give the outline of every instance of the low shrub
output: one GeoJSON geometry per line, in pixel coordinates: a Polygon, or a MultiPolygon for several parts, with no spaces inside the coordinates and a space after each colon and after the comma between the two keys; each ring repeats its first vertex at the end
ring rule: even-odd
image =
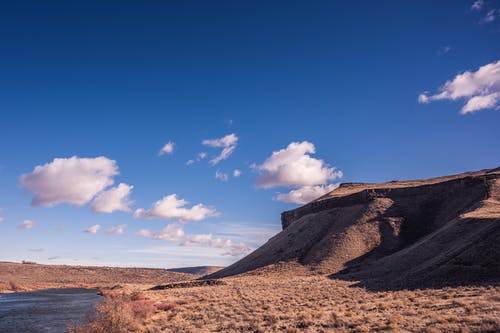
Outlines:
{"type": "Polygon", "coordinates": [[[133,332],[137,331],[142,321],[154,313],[156,309],[152,301],[145,300],[135,301],[131,301],[130,297],[120,296],[105,297],[103,301],[97,306],[94,312],[86,316],[82,324],[73,323],[67,328],[66,333],[118,333],[133,332]]]}

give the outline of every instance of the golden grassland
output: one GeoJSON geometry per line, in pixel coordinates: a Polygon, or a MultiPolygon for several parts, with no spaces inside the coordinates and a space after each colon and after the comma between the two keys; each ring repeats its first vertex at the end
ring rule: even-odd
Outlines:
{"type": "Polygon", "coordinates": [[[128,285],[119,290],[109,290],[97,313],[84,324],[70,328],[69,333],[162,332],[291,332],[421,332],[431,333],[446,332],[500,332],[500,286],[475,286],[432,289],[372,292],[360,287],[353,287],[351,282],[331,279],[325,276],[304,274],[288,276],[281,274],[247,275],[224,279],[222,285],[201,286],[160,290],[147,290],[145,285],[128,285]]]}
{"type": "Polygon", "coordinates": [[[168,281],[172,282],[190,279],[197,276],[191,274],[172,272],[162,269],[136,268],[103,267],[85,266],[53,265],[46,265],[31,263],[0,262],[0,292],[18,292],[49,288],[66,288],[71,287],[96,288],[110,286],[123,283],[158,284],[168,281]]]}

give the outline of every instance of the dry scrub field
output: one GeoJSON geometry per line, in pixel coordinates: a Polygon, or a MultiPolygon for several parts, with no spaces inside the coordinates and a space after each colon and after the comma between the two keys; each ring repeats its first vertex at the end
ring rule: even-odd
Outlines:
{"type": "Polygon", "coordinates": [[[82,266],[53,265],[31,264],[25,264],[9,262],[0,262],[0,292],[19,291],[24,291],[48,288],[82,287],[87,288],[101,287],[124,283],[144,283],[154,284],[184,280],[193,278],[194,276],[190,274],[170,272],[163,269],[131,268],[104,267],[82,266]]]}
{"type": "Polygon", "coordinates": [[[129,305],[138,307],[140,325],[132,330],[155,333],[160,332],[373,332],[377,331],[396,332],[500,332],[500,286],[454,288],[374,292],[353,286],[348,282],[317,275],[287,277],[281,274],[256,276],[250,275],[224,279],[225,284],[219,285],[137,292],[141,286],[128,286],[128,293],[135,289],[135,301],[129,301],[129,305]]]}

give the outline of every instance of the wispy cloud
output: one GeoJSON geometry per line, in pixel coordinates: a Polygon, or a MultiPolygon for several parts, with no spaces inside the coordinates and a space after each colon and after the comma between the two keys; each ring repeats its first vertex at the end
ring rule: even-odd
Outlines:
{"type": "Polygon", "coordinates": [[[437,52],[437,53],[439,56],[443,56],[447,54],[451,51],[451,46],[447,45],[445,46],[440,48],[437,52]]]}
{"type": "Polygon", "coordinates": [[[121,234],[123,234],[124,230],[127,226],[126,224],[121,224],[123,225],[119,225],[106,230],[106,233],[110,235],[121,234]]]}
{"type": "Polygon", "coordinates": [[[102,192],[98,194],[92,202],[91,207],[93,212],[102,213],[111,213],[115,211],[123,211],[127,212],[131,210],[130,206],[134,203],[129,197],[133,186],[121,182],[118,186],[102,192]]]}
{"type": "Polygon", "coordinates": [[[48,260],[52,261],[53,260],[57,260],[63,258],[59,256],[50,256],[52,257],[48,257],[48,260]]]}
{"type": "Polygon", "coordinates": [[[36,222],[31,220],[24,220],[18,227],[22,229],[29,229],[33,228],[36,224],[36,222]]]}
{"type": "Polygon", "coordinates": [[[118,174],[118,168],[115,161],[105,157],[89,158],[81,158],[75,156],[68,158],[56,158],[50,163],[36,166],[32,173],[24,174],[19,178],[22,186],[26,187],[28,191],[35,194],[31,205],[38,206],[52,206],[63,203],[81,206],[92,200],[96,195],[107,187],[113,184],[113,177],[118,174]]]}
{"type": "Polygon", "coordinates": [[[191,165],[204,159],[208,156],[206,152],[201,152],[197,155],[196,159],[189,159],[186,163],[186,165],[191,165]]]}
{"type": "Polygon", "coordinates": [[[184,246],[193,246],[197,245],[215,248],[224,249],[222,255],[237,256],[241,256],[250,252],[252,250],[243,243],[235,243],[228,239],[220,237],[215,237],[211,234],[196,234],[186,235],[181,225],[175,224],[170,224],[165,226],[162,230],[154,232],[147,229],[143,229],[137,233],[137,235],[153,239],[177,243],[184,246]]]}
{"type": "Polygon", "coordinates": [[[218,156],[214,158],[209,161],[210,164],[215,165],[219,163],[220,161],[225,160],[233,153],[236,148],[238,141],[238,137],[234,133],[225,136],[221,138],[215,139],[203,140],[202,143],[203,145],[214,148],[222,148],[221,152],[218,156]]]}
{"type": "Polygon", "coordinates": [[[175,143],[170,141],[165,144],[164,145],[160,150],[158,154],[160,156],[167,154],[173,154],[175,145],[175,143]]]}
{"type": "MultiPolygon", "coordinates": [[[[4,217],[2,216],[0,216],[0,222],[3,222],[4,221],[4,217]]],[[[0,212],[4,211],[2,210],[4,209],[0,207],[0,212]]]]}
{"type": "Polygon", "coordinates": [[[220,180],[223,181],[228,181],[229,177],[228,174],[224,173],[219,170],[218,169],[215,173],[215,178],[220,180]]]}
{"type": "Polygon", "coordinates": [[[92,234],[96,234],[101,228],[101,226],[97,224],[95,225],[94,225],[85,230],[84,231],[84,232],[92,234]]]}
{"type": "Polygon", "coordinates": [[[210,217],[214,217],[219,215],[215,208],[199,204],[193,206],[189,208],[183,208],[189,203],[183,199],[178,199],[176,194],[172,194],[167,196],[166,196],[154,203],[151,209],[147,210],[141,208],[136,210],[134,214],[134,218],[157,219],[174,219],[182,222],[199,221],[210,217]]]}
{"type": "Polygon", "coordinates": [[[477,71],[466,71],[457,75],[454,79],[448,81],[440,88],[438,93],[431,95],[426,92],[420,94],[418,98],[419,103],[428,103],[440,100],[450,100],[455,101],[460,99],[467,101],[461,110],[461,114],[471,113],[485,109],[498,109],[500,105],[500,60],[481,66],[477,71]]]}
{"type": "Polygon", "coordinates": [[[472,3],[472,4],[470,8],[471,11],[476,11],[474,12],[483,13],[480,15],[483,15],[480,21],[480,23],[487,24],[492,22],[496,20],[500,15],[500,8],[493,7],[494,2],[489,2],[487,3],[483,0],[477,0],[472,3]]]}
{"type": "Polygon", "coordinates": [[[242,172],[241,170],[237,169],[236,168],[233,172],[233,177],[237,178],[241,176],[242,172]]]}
{"type": "Polygon", "coordinates": [[[29,252],[42,252],[45,250],[42,248],[31,248],[33,249],[28,249],[29,252]]]}
{"type": "Polygon", "coordinates": [[[496,20],[500,15],[500,9],[494,8],[489,10],[488,10],[482,21],[485,23],[490,23],[496,20]]]}
{"type": "Polygon", "coordinates": [[[470,8],[470,10],[476,11],[480,11],[484,5],[484,0],[477,0],[473,2],[470,8]]]}

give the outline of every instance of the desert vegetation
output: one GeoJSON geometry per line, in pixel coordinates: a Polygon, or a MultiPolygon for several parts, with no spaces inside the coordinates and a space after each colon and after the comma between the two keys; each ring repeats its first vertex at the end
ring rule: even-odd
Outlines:
{"type": "Polygon", "coordinates": [[[225,284],[137,291],[138,285],[126,290],[129,296],[111,294],[83,324],[70,327],[68,333],[163,332],[374,332],[378,331],[399,332],[497,332],[500,328],[500,286],[475,286],[374,292],[354,286],[350,282],[331,279],[323,275],[303,274],[292,276],[281,273],[262,272],[224,279],[225,284]]]}
{"type": "Polygon", "coordinates": [[[148,284],[154,285],[162,283],[179,281],[188,279],[192,279],[195,275],[184,273],[171,272],[164,269],[132,268],[102,267],[57,265],[46,265],[31,263],[0,262],[0,292],[17,291],[24,291],[48,288],[81,287],[87,288],[104,287],[108,287],[123,283],[138,283],[143,285],[148,284]]]}

